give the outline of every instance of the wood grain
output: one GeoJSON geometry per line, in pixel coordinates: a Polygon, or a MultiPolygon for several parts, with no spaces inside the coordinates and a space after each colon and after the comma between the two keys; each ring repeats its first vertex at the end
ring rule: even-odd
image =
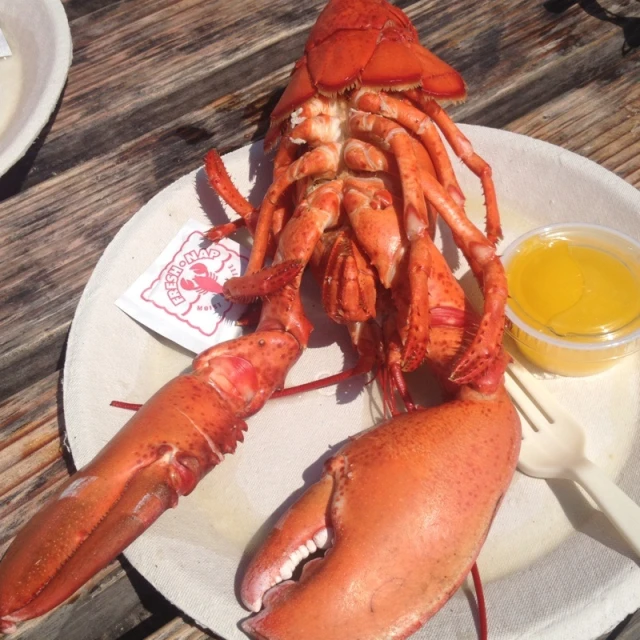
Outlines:
{"type": "Polygon", "coordinates": [[[216,637],[207,632],[197,628],[180,618],[176,618],[159,629],[150,635],[147,640],[207,640],[216,637]]]}
{"type": "Polygon", "coordinates": [[[217,637],[190,624],[179,616],[149,636],[147,640],[207,640],[217,637]]]}
{"type": "MultiPolygon", "coordinates": [[[[102,252],[123,224],[158,191],[199,165],[209,147],[227,152],[264,135],[270,110],[278,98],[324,0],[248,0],[244,2],[197,0],[63,0],[71,24],[75,57],[61,101],[50,122],[23,160],[0,181],[0,553],[19,529],[67,477],[73,465],[65,458],[60,382],[66,336],[82,290],[102,252]]],[[[469,100],[448,110],[457,121],[503,128],[557,144],[592,159],[636,186],[640,186],[640,76],[637,4],[628,0],[548,0],[544,3],[509,0],[471,3],[459,0],[442,3],[403,0],[397,3],[409,13],[426,45],[462,72],[468,84],[469,100]]],[[[215,637],[188,622],[129,567],[116,560],[67,603],[43,619],[24,624],[16,639],[57,638],[68,640],[200,640],[215,637]]],[[[640,636],[639,614],[623,621],[608,640],[637,640],[640,636]]]]}

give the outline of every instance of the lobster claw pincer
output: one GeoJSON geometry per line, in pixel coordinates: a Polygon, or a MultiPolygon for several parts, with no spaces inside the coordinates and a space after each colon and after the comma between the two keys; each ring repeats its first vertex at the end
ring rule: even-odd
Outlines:
{"type": "Polygon", "coordinates": [[[519,420],[503,389],[487,397],[464,387],[459,397],[451,403],[402,415],[355,438],[327,463],[323,477],[280,520],[250,564],[240,591],[245,606],[261,612],[243,622],[244,631],[261,640],[330,640],[346,638],[373,640],[407,637],[433,616],[457,589],[475,561],[501,499],[510,482],[517,461],[520,439],[519,420]],[[325,556],[304,567],[299,582],[288,581],[294,561],[304,556],[308,541],[333,530],[333,541],[325,556]]]}
{"type": "Polygon", "coordinates": [[[19,535],[19,544],[12,545],[0,565],[0,631],[11,631],[16,622],[40,615],[68,597],[96,572],[114,558],[146,529],[168,508],[175,506],[179,496],[190,493],[204,474],[222,459],[223,454],[233,452],[245,426],[241,421],[230,421],[216,394],[192,376],[181,376],[171,382],[143,407],[124,430],[88,465],[68,480],[59,495],[32,519],[19,535]],[[194,434],[187,422],[199,420],[194,404],[178,409],[174,401],[189,394],[206,394],[208,401],[217,404],[217,419],[226,434],[213,450],[206,441],[207,436],[194,434]]]}

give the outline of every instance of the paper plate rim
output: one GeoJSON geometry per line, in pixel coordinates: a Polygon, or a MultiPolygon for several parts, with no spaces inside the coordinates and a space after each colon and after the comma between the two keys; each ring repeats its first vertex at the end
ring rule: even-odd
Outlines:
{"type": "MultiPolygon", "coordinates": [[[[50,58],[48,66],[50,70],[48,81],[42,88],[41,94],[35,107],[18,133],[9,142],[6,147],[2,149],[2,140],[0,136],[0,176],[3,175],[23,157],[46,125],[54,111],[64,87],[72,60],[73,48],[70,27],[65,10],[60,0],[39,0],[40,7],[29,7],[30,10],[44,10],[50,19],[50,25],[52,32],[53,50],[48,53],[50,58]]],[[[0,6],[13,4],[17,6],[24,0],[0,0],[0,6]]],[[[16,113],[21,108],[21,100],[16,107],[16,113]]],[[[23,3],[23,10],[26,11],[23,3]]],[[[15,112],[12,118],[16,117],[15,112]]]]}

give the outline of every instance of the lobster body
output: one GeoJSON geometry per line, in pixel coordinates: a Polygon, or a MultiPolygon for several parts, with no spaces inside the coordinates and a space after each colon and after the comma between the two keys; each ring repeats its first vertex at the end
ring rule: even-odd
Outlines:
{"type": "MultiPolygon", "coordinates": [[[[494,247],[502,232],[490,170],[435,100],[463,100],[465,85],[457,72],[419,44],[416,30],[402,11],[383,0],[330,0],[312,31],[304,53],[272,115],[266,146],[277,145],[273,181],[257,210],[235,188],[215,151],[205,157],[205,170],[214,189],[241,217],[210,232],[212,242],[246,225],[255,239],[246,274],[226,281],[222,293],[231,300],[264,299],[256,333],[212,347],[194,360],[193,371],[175,379],[158,392],[88,466],[73,476],[54,499],[20,532],[0,564],[0,630],[4,631],[59,604],[128,545],[242,441],[245,421],[282,387],[287,373],[307,344],[311,328],[302,309],[300,290],[303,269],[310,265],[319,280],[326,314],[347,327],[360,359],[352,374],[378,368],[386,385],[385,402],[393,419],[355,439],[329,462],[324,475],[284,517],[251,564],[242,589],[243,601],[258,614],[243,625],[260,640],[405,638],[438,610],[457,588],[473,564],[516,466],[520,422],[501,384],[507,358],[501,346],[507,290],[505,274],[494,247]],[[441,217],[479,282],[486,301],[477,316],[433,241],[436,218],[441,217]],[[482,182],[487,208],[486,235],[468,220],[461,192],[441,136],[482,182]],[[417,411],[402,376],[427,361],[453,399],[439,407],[417,411]],[[315,559],[304,568],[300,584],[288,581],[294,561],[323,545],[331,528],[335,540],[325,559],[315,559]],[[399,398],[410,413],[397,416],[399,398]]],[[[190,287],[218,291],[220,286],[209,273],[195,271],[190,287]]]]}

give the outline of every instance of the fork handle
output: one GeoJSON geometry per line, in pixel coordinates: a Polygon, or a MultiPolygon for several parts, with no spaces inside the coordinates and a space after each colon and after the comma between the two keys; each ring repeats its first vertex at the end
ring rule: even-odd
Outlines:
{"type": "Polygon", "coordinates": [[[573,468],[573,479],[582,486],[593,499],[637,555],[640,556],[640,507],[626,494],[598,467],[586,458],[573,468]]]}

